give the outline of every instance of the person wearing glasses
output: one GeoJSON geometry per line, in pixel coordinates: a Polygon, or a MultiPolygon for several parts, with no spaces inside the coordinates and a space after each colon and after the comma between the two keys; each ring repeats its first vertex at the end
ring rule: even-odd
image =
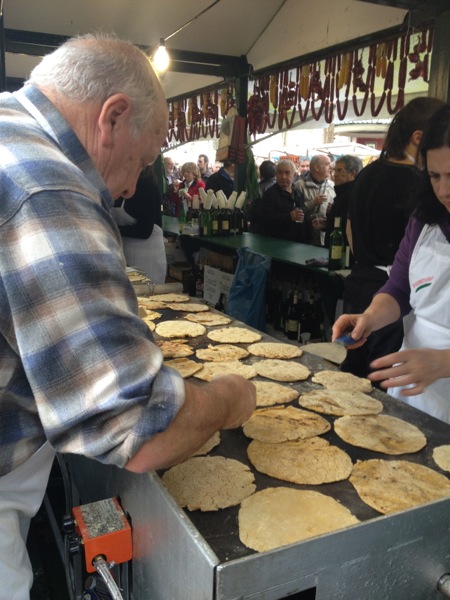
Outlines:
{"type": "Polygon", "coordinates": [[[350,193],[353,186],[354,180],[363,167],[362,161],[358,156],[350,155],[342,155],[336,159],[334,170],[334,190],[336,195],[333,203],[327,214],[325,241],[325,246],[328,247],[331,233],[333,231],[335,218],[340,216],[341,220],[341,228],[344,234],[345,246],[349,245],[345,234],[350,193]]]}

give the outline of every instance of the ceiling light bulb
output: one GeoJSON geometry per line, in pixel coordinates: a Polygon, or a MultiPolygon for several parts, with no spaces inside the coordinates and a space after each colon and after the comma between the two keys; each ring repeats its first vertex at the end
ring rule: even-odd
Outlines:
{"type": "Polygon", "coordinates": [[[165,40],[161,39],[160,44],[154,55],[153,59],[153,63],[155,68],[158,72],[162,72],[166,71],[170,63],[170,58],[167,52],[164,41],[165,40]]]}

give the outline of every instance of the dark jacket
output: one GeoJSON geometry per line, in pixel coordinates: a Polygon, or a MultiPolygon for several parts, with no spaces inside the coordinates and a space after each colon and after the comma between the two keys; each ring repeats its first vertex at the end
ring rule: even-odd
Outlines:
{"type": "Polygon", "coordinates": [[[276,183],[267,189],[259,201],[259,207],[256,228],[256,232],[264,235],[299,242],[308,243],[310,237],[309,224],[305,221],[301,223],[292,222],[290,212],[297,207],[305,211],[303,198],[301,194],[295,189],[290,193],[284,190],[276,183]]]}
{"type": "Polygon", "coordinates": [[[215,192],[222,190],[227,198],[228,198],[234,190],[234,181],[230,177],[223,167],[216,172],[209,176],[206,182],[205,190],[207,191],[211,189],[215,192]]]}

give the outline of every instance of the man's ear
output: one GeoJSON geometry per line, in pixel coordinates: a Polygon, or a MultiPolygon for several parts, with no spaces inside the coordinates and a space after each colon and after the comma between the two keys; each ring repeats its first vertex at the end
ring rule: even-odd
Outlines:
{"type": "Polygon", "coordinates": [[[131,99],[125,94],[119,93],[111,96],[103,103],[98,120],[98,125],[100,132],[100,138],[103,146],[107,147],[112,145],[114,135],[125,127],[128,127],[131,115],[131,99]]]}
{"type": "Polygon", "coordinates": [[[423,132],[422,130],[415,130],[412,135],[411,138],[411,142],[417,147],[419,146],[423,132]]]}

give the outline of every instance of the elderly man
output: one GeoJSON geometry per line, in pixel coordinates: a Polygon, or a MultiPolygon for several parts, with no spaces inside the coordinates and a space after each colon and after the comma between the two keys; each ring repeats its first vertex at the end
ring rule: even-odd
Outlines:
{"type": "Polygon", "coordinates": [[[329,181],[331,161],[330,157],[326,155],[314,155],[310,161],[310,171],[305,177],[300,179],[294,184],[294,188],[302,194],[304,198],[306,210],[306,220],[311,224],[313,232],[311,241],[315,245],[323,246],[325,241],[325,233],[327,212],[331,207],[335,194],[332,183],[329,181]]]}
{"type": "Polygon", "coordinates": [[[302,195],[292,186],[296,171],[294,163],[289,160],[280,160],[276,166],[275,174],[276,182],[264,192],[259,204],[259,208],[256,220],[256,232],[268,236],[300,242],[308,242],[308,230],[305,221],[305,208],[302,195]]]}
{"type": "Polygon", "coordinates": [[[166,137],[168,112],[161,86],[146,56],[130,43],[106,36],[86,36],[70,40],[40,62],[21,91],[0,96],[0,173],[2,184],[0,223],[2,250],[0,257],[0,366],[1,388],[0,421],[0,567],[0,598],[29,598],[32,575],[25,544],[29,521],[41,504],[55,451],[81,454],[137,472],[171,465],[188,457],[218,429],[235,427],[246,421],[255,407],[255,387],[238,376],[225,376],[201,387],[185,382],[176,371],[164,367],[162,354],[154,343],[145,323],[139,318],[136,298],[126,274],[120,234],[111,214],[112,201],[121,196],[126,199],[133,196],[140,171],[155,160],[166,137]]]}
{"type": "Polygon", "coordinates": [[[334,186],[335,196],[333,204],[327,214],[325,242],[325,246],[329,247],[329,239],[334,226],[334,221],[336,217],[341,217],[341,229],[344,235],[344,244],[348,245],[346,234],[345,235],[350,195],[354,180],[363,167],[362,161],[358,156],[350,155],[342,155],[336,159],[334,171],[334,186]]]}

